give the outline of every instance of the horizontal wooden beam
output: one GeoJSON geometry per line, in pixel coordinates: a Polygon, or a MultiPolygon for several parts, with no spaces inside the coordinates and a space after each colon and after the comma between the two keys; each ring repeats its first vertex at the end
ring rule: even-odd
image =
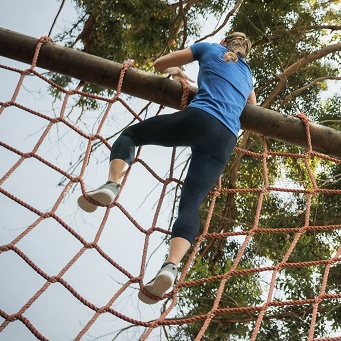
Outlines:
{"type": "MultiPolygon", "coordinates": [[[[47,42],[42,46],[37,63],[39,67],[106,88],[116,89],[118,82],[122,64],[111,61],[73,49],[47,42]]],[[[298,146],[307,148],[307,142],[304,124],[299,118],[282,114],[275,111],[253,105],[247,104],[241,116],[241,128],[246,130],[298,146]]],[[[125,74],[122,90],[124,93],[176,109],[180,108],[182,93],[182,87],[180,83],[146,72],[131,67],[125,74]]],[[[5,29],[0,27],[0,55],[15,60],[30,64],[35,51],[38,39],[5,29]]],[[[316,124],[310,122],[310,127],[313,150],[336,157],[341,159],[341,132],[331,128],[316,124]]],[[[196,95],[197,88],[191,86],[189,101],[196,95]]]]}

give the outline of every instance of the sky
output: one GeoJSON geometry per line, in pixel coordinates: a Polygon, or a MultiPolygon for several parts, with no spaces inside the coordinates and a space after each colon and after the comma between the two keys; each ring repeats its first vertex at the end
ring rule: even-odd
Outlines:
{"type": "MultiPolygon", "coordinates": [[[[23,315],[49,340],[72,340],[95,313],[78,301],[61,284],[52,284],[23,315]]],[[[53,219],[44,219],[15,245],[46,273],[51,276],[57,275],[61,270],[82,247],[81,243],[53,219]]],[[[58,184],[63,180],[62,175],[30,157],[24,161],[2,185],[3,189],[43,212],[50,211],[64,188],[58,184]]],[[[93,250],[87,250],[63,277],[71,285],[85,298],[98,306],[105,305],[128,278],[104,260],[93,250]]],[[[8,314],[15,314],[46,282],[13,251],[0,254],[0,269],[2,276],[0,283],[0,307],[8,314]]],[[[117,208],[113,207],[98,245],[120,265],[135,275],[139,274],[144,243],[144,237],[117,208]]],[[[47,35],[60,5],[56,0],[36,0],[32,1],[12,0],[1,4],[0,26],[36,38],[47,35]]],[[[152,224],[156,204],[161,192],[161,185],[138,163],[132,170],[125,187],[121,194],[120,202],[145,229],[152,224]]],[[[0,118],[0,135],[2,141],[23,152],[31,152],[49,123],[16,107],[6,108],[0,118]]],[[[54,126],[36,153],[42,157],[66,171],[86,149],[87,141],[62,124],[54,126]]],[[[93,242],[106,210],[100,207],[94,214],[87,214],[79,209],[76,202],[81,190],[78,183],[72,187],[57,209],[57,214],[88,242],[93,242]]],[[[0,245],[7,245],[38,219],[37,215],[0,193],[0,245]]],[[[24,81],[16,102],[51,117],[60,115],[61,101],[53,102],[46,83],[36,77],[28,76],[24,81]]],[[[161,303],[151,307],[140,303],[137,297],[138,285],[131,285],[114,304],[113,308],[132,318],[147,322],[160,316],[161,303]]],[[[93,189],[105,182],[107,177],[109,151],[105,148],[100,148],[90,160],[84,179],[87,189],[93,189]]],[[[104,314],[96,322],[82,340],[111,340],[114,332],[130,325],[109,314],[104,314]]],[[[153,277],[165,258],[167,248],[160,233],[154,233],[151,238],[145,282],[153,277]]],[[[162,177],[167,175],[172,150],[159,147],[149,147],[142,152],[142,158],[162,177]]],[[[132,119],[122,105],[115,104],[102,131],[102,136],[109,136],[126,125],[132,119]]],[[[0,341],[17,340],[36,340],[35,336],[19,321],[9,324],[0,334],[0,341]]],[[[5,102],[11,99],[19,78],[18,74],[0,69],[0,101],[5,102]]],[[[67,0],[55,27],[52,36],[73,22],[76,14],[71,1],[67,0]]],[[[4,148],[0,148],[0,179],[14,166],[20,157],[4,148]]],[[[79,127],[90,134],[98,127],[100,113],[85,113],[79,127]]],[[[171,196],[166,198],[157,225],[168,230],[172,201],[171,196]]],[[[136,339],[143,333],[143,327],[122,333],[118,340],[136,339]]],[[[26,70],[29,66],[0,56],[0,64],[26,70]]],[[[77,109],[71,110],[74,99],[70,99],[66,111],[71,122],[75,122],[80,114],[77,109]]],[[[129,104],[137,111],[146,103],[133,98],[129,104]]],[[[178,149],[181,154],[176,165],[184,161],[190,151],[178,149]]],[[[151,338],[160,339],[160,328],[153,333],[151,338]]],[[[174,171],[176,176],[180,175],[181,166],[174,171]]],[[[148,111],[150,115],[156,112],[157,106],[148,111]]],[[[195,74],[196,69],[192,67],[191,74],[195,74]]],[[[0,317],[0,326],[4,319],[0,317]]]]}

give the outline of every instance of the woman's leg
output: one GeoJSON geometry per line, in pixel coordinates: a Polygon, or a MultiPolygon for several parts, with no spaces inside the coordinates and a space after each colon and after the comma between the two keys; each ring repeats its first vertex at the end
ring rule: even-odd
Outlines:
{"type": "Polygon", "coordinates": [[[191,118],[191,114],[193,115],[193,109],[170,114],[157,116],[138,123],[126,129],[119,137],[112,146],[110,158],[109,181],[121,183],[126,172],[134,159],[136,146],[151,145],[170,146],[168,147],[181,146],[191,146],[192,140],[191,135],[191,131],[193,127],[191,118]]]}
{"type": "Polygon", "coordinates": [[[187,239],[180,237],[173,237],[170,242],[170,244],[168,256],[165,262],[168,263],[172,263],[178,266],[180,262],[183,258],[187,252],[191,245],[191,244],[187,239]]]}
{"type": "MultiPolygon", "coordinates": [[[[218,179],[224,169],[225,164],[195,150],[192,150],[192,159],[182,189],[179,206],[178,217],[173,226],[169,252],[167,259],[154,279],[145,285],[146,290],[156,296],[162,297],[173,285],[177,275],[177,267],[180,262],[190,247],[199,231],[200,224],[199,207],[210,189],[218,179]]],[[[159,300],[148,297],[141,290],[139,293],[139,299],[147,304],[155,304],[159,300]]]]}
{"type": "Polygon", "coordinates": [[[172,233],[172,238],[179,237],[186,239],[191,245],[199,232],[200,222],[199,209],[204,199],[213,186],[218,180],[226,165],[227,159],[224,162],[218,161],[210,156],[196,150],[192,150],[192,159],[190,163],[187,175],[182,188],[178,212],[178,216],[173,226],[172,233]]]}
{"type": "Polygon", "coordinates": [[[122,181],[129,167],[129,165],[126,161],[117,158],[110,161],[109,172],[108,180],[115,183],[120,184],[121,184],[122,181]]]}
{"type": "MultiPolygon", "coordinates": [[[[173,286],[177,273],[177,267],[193,242],[199,231],[200,223],[199,209],[202,202],[209,191],[219,178],[236,144],[236,137],[224,126],[223,126],[207,113],[203,116],[199,114],[194,118],[198,124],[191,129],[195,132],[193,139],[192,157],[186,178],[182,187],[181,196],[179,204],[178,217],[173,226],[169,252],[168,256],[166,261],[154,279],[145,285],[146,290],[156,296],[162,297],[173,286]]],[[[144,303],[151,304],[157,303],[158,299],[151,299],[140,290],[139,297],[144,303]]]]}
{"type": "Polygon", "coordinates": [[[127,170],[134,160],[136,146],[150,145],[171,146],[191,146],[192,141],[193,123],[192,115],[197,111],[194,109],[187,109],[187,110],[165,115],[153,117],[129,127],[122,133],[112,146],[110,157],[109,181],[94,191],[87,192],[88,196],[97,202],[97,204],[90,202],[83,194],[79,197],[78,202],[79,206],[86,212],[94,212],[99,205],[108,205],[112,203],[116,196],[119,190],[121,182],[127,170]]]}
{"type": "Polygon", "coordinates": [[[225,166],[225,164],[219,162],[197,152],[193,152],[191,163],[189,167],[188,173],[183,186],[179,207],[178,217],[173,226],[172,239],[171,238],[169,253],[166,262],[172,262],[177,266],[185,255],[193,242],[199,230],[200,223],[199,210],[201,204],[208,192],[216,182],[221,174],[225,166]]]}

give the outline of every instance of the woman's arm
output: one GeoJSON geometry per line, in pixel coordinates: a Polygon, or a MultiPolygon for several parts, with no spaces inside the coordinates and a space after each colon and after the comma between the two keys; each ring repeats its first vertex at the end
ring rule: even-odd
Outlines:
{"type": "Polygon", "coordinates": [[[190,78],[178,67],[189,63],[194,60],[192,52],[190,48],[186,48],[186,49],[173,52],[167,55],[163,56],[159,58],[154,62],[154,66],[156,70],[162,73],[167,73],[171,75],[174,80],[182,79],[187,81],[195,82],[190,78]]]}

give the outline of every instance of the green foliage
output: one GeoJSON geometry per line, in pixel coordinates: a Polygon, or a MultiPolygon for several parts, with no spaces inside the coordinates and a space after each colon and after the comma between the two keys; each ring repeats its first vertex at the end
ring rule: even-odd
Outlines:
{"type": "Polygon", "coordinates": [[[82,44],[85,51],[102,57],[111,60],[122,62],[130,57],[140,62],[159,52],[163,47],[168,38],[168,30],[172,20],[174,19],[174,12],[170,11],[165,11],[168,7],[167,3],[163,1],[153,0],[127,0],[123,1],[111,0],[94,1],[84,0],[74,0],[75,4],[79,11],[80,22],[69,31],[58,36],[60,40],[68,39],[68,45],[74,45],[75,41],[71,37],[76,37],[82,44]]]}
{"type": "Polygon", "coordinates": [[[314,120],[322,124],[335,129],[341,130],[341,118],[340,111],[341,97],[339,94],[335,94],[323,101],[318,103],[315,110],[310,113],[314,120]]]}
{"type": "MultiPolygon", "coordinates": [[[[174,41],[175,33],[170,34],[170,28],[175,18],[175,12],[167,10],[169,6],[165,1],[155,0],[127,0],[123,1],[111,0],[92,1],[88,0],[74,0],[80,18],[73,27],[57,36],[55,41],[63,41],[66,46],[78,48],[88,53],[121,63],[128,59],[133,59],[138,67],[150,70],[151,64],[150,57],[160,55],[167,45],[167,51],[180,46],[174,41]]],[[[94,101],[86,98],[76,104],[91,110],[98,109],[94,101]]],[[[54,74],[50,77],[55,82],[65,86],[70,84],[70,78],[54,74]]],[[[106,91],[95,86],[87,85],[86,92],[105,95],[106,91]]]]}

